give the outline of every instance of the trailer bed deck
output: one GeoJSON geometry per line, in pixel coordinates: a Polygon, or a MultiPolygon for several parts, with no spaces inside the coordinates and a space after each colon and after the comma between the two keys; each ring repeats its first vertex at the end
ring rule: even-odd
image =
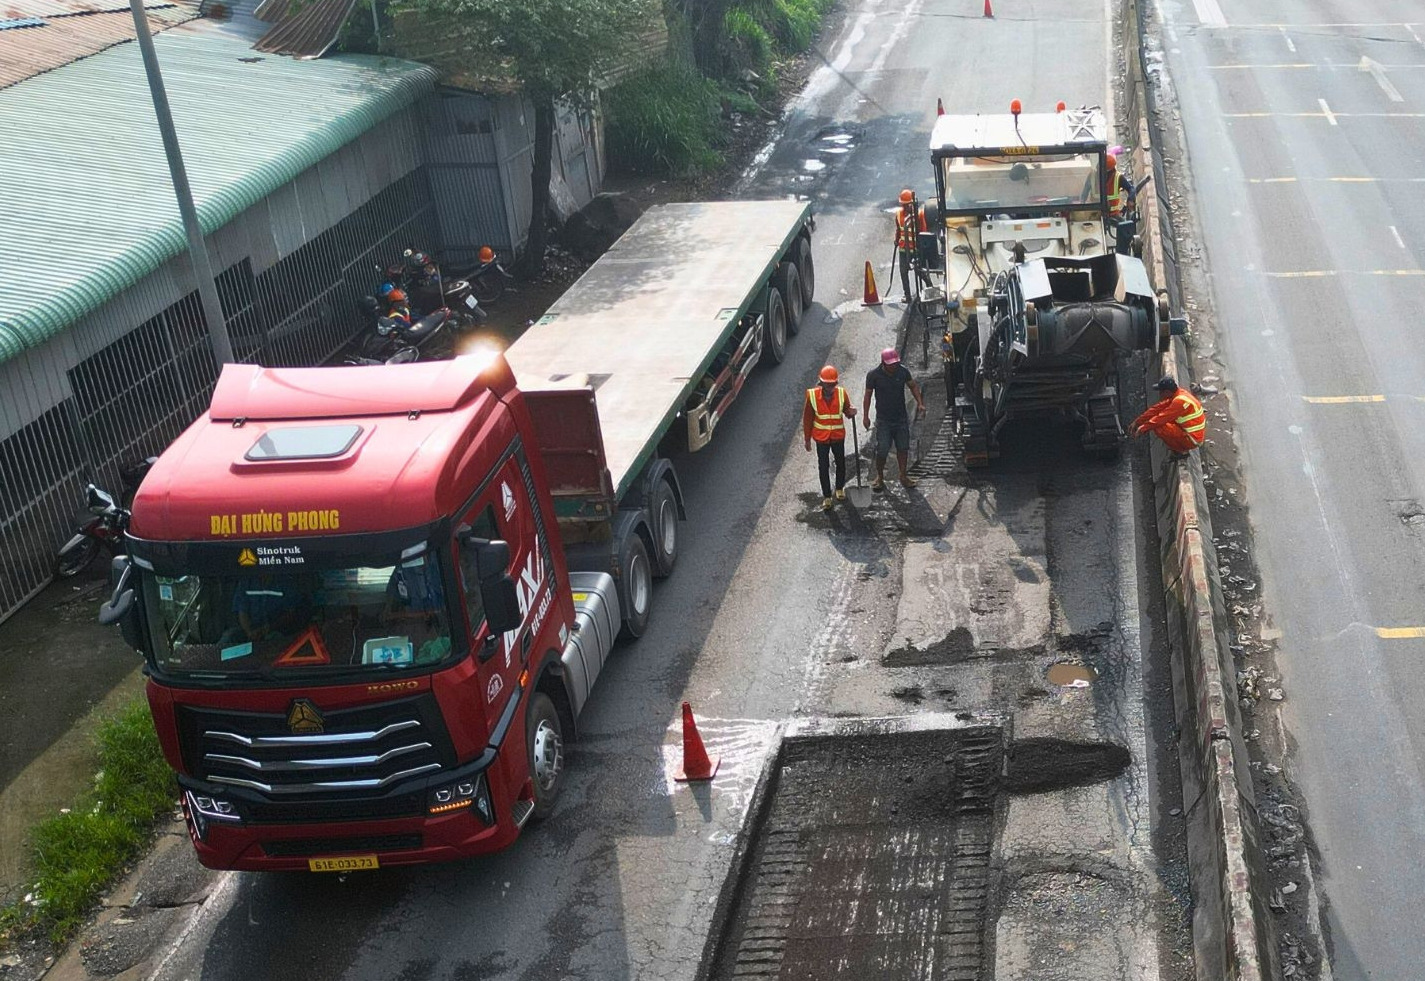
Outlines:
{"type": "Polygon", "coordinates": [[[659,443],[801,229],[811,205],[791,200],[670,204],[650,208],[505,354],[522,389],[537,392],[583,374],[594,387],[608,468],[617,497],[622,495],[659,443]]]}

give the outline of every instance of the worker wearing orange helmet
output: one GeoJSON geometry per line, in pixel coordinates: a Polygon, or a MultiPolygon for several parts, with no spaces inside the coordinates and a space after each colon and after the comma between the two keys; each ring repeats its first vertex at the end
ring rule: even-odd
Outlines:
{"type": "Polygon", "coordinates": [[[1206,420],[1202,404],[1189,390],[1180,388],[1174,376],[1165,376],[1155,386],[1161,400],[1151,405],[1133,422],[1130,431],[1135,438],[1151,431],[1160,438],[1176,458],[1182,458],[1202,445],[1205,439],[1206,420]]]}
{"type": "MultiPolygon", "coordinates": [[[[1110,217],[1116,219],[1121,218],[1126,210],[1132,203],[1135,190],[1118,169],[1118,153],[1110,151],[1105,158],[1106,171],[1105,176],[1105,195],[1110,217]]],[[[1123,147],[1115,147],[1114,150],[1122,152],[1123,147]]]]}
{"type": "Polygon", "coordinates": [[[832,510],[834,503],[845,499],[846,470],[844,445],[846,433],[845,418],[855,418],[855,409],[845,389],[839,385],[839,372],[833,365],[826,365],[820,371],[818,385],[807,390],[803,408],[802,421],[805,449],[810,452],[815,442],[818,459],[818,470],[823,499],[821,506],[823,511],[832,510]],[[835,460],[835,487],[833,491],[829,470],[831,457],[835,460]]]}
{"type": "Polygon", "coordinates": [[[925,208],[917,204],[915,193],[909,188],[900,191],[899,205],[895,212],[896,227],[895,242],[903,290],[902,303],[909,303],[912,297],[910,285],[910,272],[912,259],[918,247],[918,233],[928,231],[925,208]]]}

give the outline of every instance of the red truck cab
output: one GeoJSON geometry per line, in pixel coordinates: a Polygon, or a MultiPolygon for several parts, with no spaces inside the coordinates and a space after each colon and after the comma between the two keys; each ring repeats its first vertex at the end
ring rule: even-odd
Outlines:
{"type": "Polygon", "coordinates": [[[104,612],[147,657],[148,697],[166,757],[177,773],[193,843],[205,866],[234,869],[347,869],[432,861],[498,850],[551,806],[576,712],[560,658],[577,618],[530,414],[502,355],[403,366],[281,369],[229,364],[221,375],[210,408],[163,453],[134,500],[128,557],[115,560],[119,585],[104,612]]]}

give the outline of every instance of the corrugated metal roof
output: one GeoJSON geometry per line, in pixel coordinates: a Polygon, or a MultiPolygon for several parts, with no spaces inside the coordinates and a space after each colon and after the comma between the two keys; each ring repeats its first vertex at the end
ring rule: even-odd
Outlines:
{"type": "MultiPolygon", "coordinates": [[[[109,12],[72,12],[65,14],[34,15],[41,26],[0,30],[0,89],[135,38],[134,25],[130,11],[125,4],[121,10],[109,12]]],[[[197,16],[196,7],[185,4],[148,2],[145,7],[151,30],[158,33],[197,16]]],[[[24,0],[17,7],[57,8],[58,2],[24,0]]],[[[0,16],[9,16],[2,12],[17,8],[11,0],[0,0],[0,16]]]]}
{"type": "Polygon", "coordinates": [[[305,58],[320,58],[335,42],[354,5],[356,0],[316,0],[295,10],[288,8],[274,25],[254,46],[256,50],[305,58]]]}
{"type": "MultiPolygon", "coordinates": [[[[43,342],[146,276],[187,247],[136,43],[123,45],[0,91],[0,130],[8,134],[0,150],[0,199],[24,221],[7,221],[0,242],[0,362],[43,342]],[[43,257],[43,281],[35,281],[36,257],[43,257]]],[[[154,38],[200,218],[209,233],[435,86],[436,71],[413,63],[370,56],[345,56],[314,61],[255,56],[247,43],[181,27],[154,38]]]]}

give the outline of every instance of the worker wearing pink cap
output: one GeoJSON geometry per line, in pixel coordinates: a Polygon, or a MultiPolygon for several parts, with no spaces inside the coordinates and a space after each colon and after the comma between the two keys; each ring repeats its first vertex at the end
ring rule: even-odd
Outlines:
{"type": "Polygon", "coordinates": [[[891,449],[895,447],[901,485],[907,488],[915,487],[915,482],[908,472],[908,455],[910,440],[910,424],[905,397],[908,388],[917,406],[917,420],[925,415],[925,406],[922,392],[910,373],[901,362],[898,351],[892,347],[881,351],[881,365],[868,373],[863,401],[863,418],[868,424],[872,421],[871,410],[873,394],[875,398],[875,458],[876,476],[871,485],[873,491],[884,492],[884,467],[891,449]]]}

